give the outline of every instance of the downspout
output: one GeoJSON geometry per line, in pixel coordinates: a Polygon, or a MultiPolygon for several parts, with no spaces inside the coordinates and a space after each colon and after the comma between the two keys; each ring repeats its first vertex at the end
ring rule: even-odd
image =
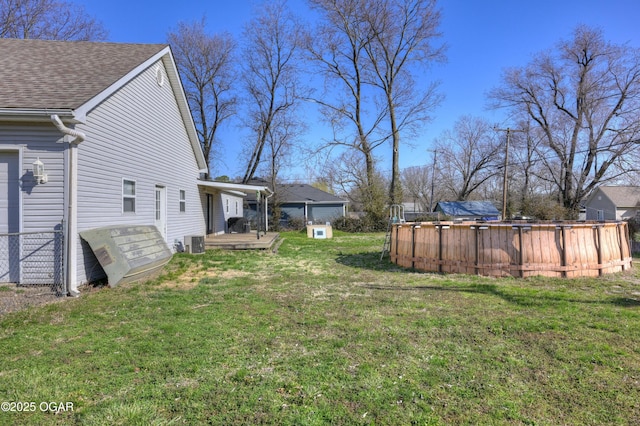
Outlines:
{"type": "Polygon", "coordinates": [[[68,191],[67,221],[66,225],[65,244],[66,251],[65,256],[66,265],[65,269],[66,275],[66,284],[68,295],[75,297],[79,296],[79,292],[77,288],[77,238],[77,224],[77,145],[86,139],[86,135],[82,132],[66,127],[57,114],[52,114],[51,120],[58,130],[65,135],[73,137],[69,142],[69,164],[68,168],[69,172],[68,191]]]}

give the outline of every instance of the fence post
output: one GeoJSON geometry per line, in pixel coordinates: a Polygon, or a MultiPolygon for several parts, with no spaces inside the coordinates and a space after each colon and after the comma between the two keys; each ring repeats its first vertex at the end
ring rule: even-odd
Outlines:
{"type": "Polygon", "coordinates": [[[412,225],[412,243],[411,241],[412,247],[412,259],[411,265],[412,269],[415,269],[415,232],[416,226],[414,225],[412,225]]]}
{"type": "Polygon", "coordinates": [[[443,261],[442,250],[443,241],[442,240],[442,234],[443,226],[439,224],[438,229],[439,240],[438,249],[438,272],[441,273],[443,272],[442,261],[443,261]]]}
{"type": "Polygon", "coordinates": [[[524,273],[523,264],[524,260],[523,247],[523,230],[522,226],[518,226],[519,240],[519,272],[520,278],[524,278],[524,273]]]}
{"type": "Polygon", "coordinates": [[[560,225],[562,240],[561,251],[562,249],[561,258],[561,263],[562,269],[561,276],[565,278],[567,277],[567,272],[566,268],[567,264],[566,243],[566,234],[565,227],[561,225],[560,225]]]}
{"type": "Polygon", "coordinates": [[[475,271],[476,275],[480,275],[479,260],[479,251],[480,247],[479,240],[479,226],[474,226],[475,232],[475,271]]]}

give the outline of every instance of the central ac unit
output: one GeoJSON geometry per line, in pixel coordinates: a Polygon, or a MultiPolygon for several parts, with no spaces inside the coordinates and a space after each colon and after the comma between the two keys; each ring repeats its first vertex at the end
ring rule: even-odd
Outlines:
{"type": "Polygon", "coordinates": [[[205,252],[205,247],[204,236],[194,235],[185,236],[185,252],[195,254],[201,254],[205,252]]]}

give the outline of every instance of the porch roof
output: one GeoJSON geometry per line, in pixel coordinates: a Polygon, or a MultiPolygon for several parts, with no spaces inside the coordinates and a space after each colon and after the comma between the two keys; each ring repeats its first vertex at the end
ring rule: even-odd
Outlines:
{"type": "Polygon", "coordinates": [[[251,185],[234,183],[228,182],[224,182],[204,180],[198,180],[198,186],[216,189],[222,191],[238,193],[243,196],[248,195],[245,193],[254,193],[258,192],[263,193],[270,196],[272,192],[267,186],[251,185]]]}

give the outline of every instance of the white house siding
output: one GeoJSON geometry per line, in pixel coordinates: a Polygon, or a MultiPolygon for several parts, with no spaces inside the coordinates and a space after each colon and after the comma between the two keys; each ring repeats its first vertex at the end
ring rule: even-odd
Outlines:
{"type": "Polygon", "coordinates": [[[65,143],[57,143],[63,136],[50,124],[37,125],[31,124],[27,126],[19,124],[1,123],[0,128],[0,149],[12,151],[21,153],[20,175],[21,221],[20,232],[50,231],[59,229],[63,219],[64,209],[64,177],[65,143]],[[48,176],[48,183],[41,184],[34,181],[32,171],[32,164],[38,158],[45,164],[45,172],[48,176]]]}
{"type": "Polygon", "coordinates": [[[220,197],[222,204],[222,218],[224,227],[222,229],[226,230],[226,226],[228,222],[228,219],[238,217],[243,217],[243,198],[238,196],[226,193],[221,193],[220,197]]]}
{"type": "MultiPolygon", "coordinates": [[[[155,216],[155,188],[157,184],[166,188],[167,232],[166,239],[172,249],[176,240],[182,242],[186,235],[205,235],[205,224],[197,181],[199,170],[168,79],[160,86],[156,79],[156,66],[164,66],[159,61],[130,82],[87,114],[86,124],[78,125],[77,129],[86,133],[86,140],[78,146],[78,231],[111,225],[136,224],[154,225],[155,216]],[[122,182],[124,178],[136,181],[136,213],[122,213],[122,182]],[[186,190],[186,212],[179,212],[179,190],[186,190]]],[[[99,278],[102,273],[88,247],[85,243],[81,243],[79,251],[79,263],[78,284],[99,278]]]]}
{"type": "Polygon", "coordinates": [[[62,233],[64,209],[64,181],[65,143],[58,143],[62,137],[53,126],[46,123],[41,125],[12,123],[1,123],[0,128],[0,150],[10,154],[7,158],[17,163],[17,182],[13,179],[9,183],[18,187],[18,197],[12,196],[10,203],[18,203],[9,207],[18,214],[17,222],[12,221],[10,229],[5,230],[11,233],[22,232],[27,234],[20,237],[14,236],[0,237],[0,282],[18,282],[24,284],[50,284],[54,273],[56,282],[61,279],[61,264],[53,260],[62,258],[62,233]],[[33,164],[38,158],[45,166],[45,173],[48,179],[47,183],[37,183],[33,177],[33,164]]]}
{"type": "MultiPolygon", "coordinates": [[[[213,234],[222,234],[228,231],[227,226],[229,218],[239,217],[243,217],[243,197],[223,192],[208,192],[213,195],[214,211],[214,217],[213,234]]],[[[203,198],[203,206],[206,206],[206,199],[203,198]]],[[[204,193],[202,197],[206,197],[204,193]]]]}

